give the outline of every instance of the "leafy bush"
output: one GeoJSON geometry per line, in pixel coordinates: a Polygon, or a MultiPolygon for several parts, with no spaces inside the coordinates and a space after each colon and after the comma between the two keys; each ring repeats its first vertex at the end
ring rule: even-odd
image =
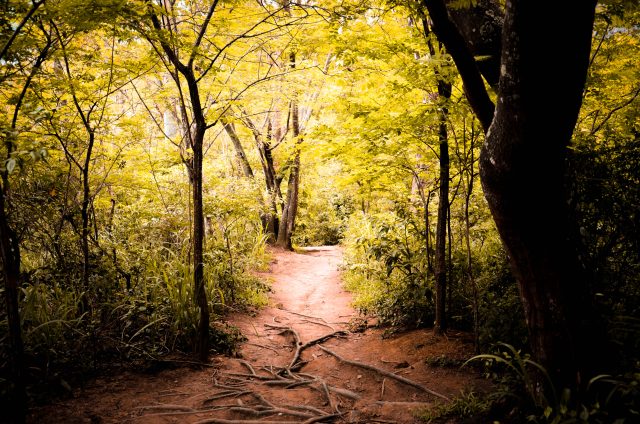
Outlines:
{"type": "MultiPolygon", "coordinates": [[[[48,386],[55,390],[116,364],[130,364],[159,358],[169,353],[191,351],[195,340],[199,315],[194,299],[188,210],[173,206],[160,211],[151,207],[146,196],[137,200],[123,198],[114,213],[97,214],[95,219],[109,221],[99,238],[90,243],[90,284],[85,288],[82,281],[83,262],[78,236],[71,225],[64,225],[55,250],[43,251],[44,241],[56,225],[47,226],[45,217],[39,216],[46,224],[25,234],[20,304],[28,370],[28,383],[48,386]]],[[[268,287],[251,274],[253,270],[264,268],[269,261],[260,224],[254,186],[237,184],[227,190],[238,197],[223,199],[207,197],[208,230],[205,246],[205,285],[212,313],[211,346],[215,351],[232,354],[241,336],[237,329],[217,323],[228,308],[264,304],[268,287]]],[[[0,340],[0,393],[9,389],[7,340],[0,340]]],[[[43,208],[41,212],[54,223],[61,221],[55,208],[43,208]]],[[[0,335],[7,337],[6,316],[0,314],[0,335]]],[[[180,204],[180,197],[186,187],[176,184],[174,204],[180,204]]],[[[31,387],[32,395],[38,391],[31,387]]]]}
{"type": "Polygon", "coordinates": [[[403,220],[392,213],[382,213],[371,217],[361,214],[356,214],[350,219],[349,235],[345,241],[347,247],[345,262],[346,273],[345,277],[346,287],[355,292],[355,306],[363,312],[376,314],[382,322],[394,325],[418,325],[430,322],[433,318],[434,308],[432,301],[433,282],[432,277],[427,277],[426,255],[420,238],[413,229],[415,223],[408,220],[403,220]]]}
{"type": "Polygon", "coordinates": [[[592,379],[584,392],[574,388],[559,388],[554,385],[544,367],[529,358],[530,356],[505,343],[498,343],[498,353],[477,355],[466,362],[482,360],[489,371],[488,375],[492,376],[498,384],[498,388],[491,396],[493,404],[502,404],[502,410],[509,409],[509,422],[529,422],[550,424],[573,423],[618,423],[637,422],[640,418],[640,374],[639,370],[614,377],[607,375],[601,375],[592,379]]]}
{"type": "Polygon", "coordinates": [[[328,192],[312,193],[305,189],[300,197],[298,217],[296,221],[296,228],[292,239],[295,244],[303,246],[336,245],[344,238],[348,219],[353,210],[352,202],[344,194],[328,192]]]}
{"type": "Polygon", "coordinates": [[[486,414],[490,410],[491,402],[487,396],[478,394],[472,391],[464,391],[447,403],[441,403],[434,406],[419,413],[418,417],[427,423],[442,422],[449,418],[463,419],[466,418],[477,418],[486,414]]]}
{"type": "MultiPolygon", "coordinates": [[[[394,325],[430,325],[434,317],[434,277],[428,263],[424,227],[417,214],[396,203],[394,211],[372,215],[354,214],[349,222],[348,235],[345,239],[345,280],[347,288],[355,293],[355,306],[364,313],[377,315],[383,323],[394,325]]],[[[474,255],[472,264],[478,299],[478,339],[481,347],[486,348],[500,340],[520,346],[525,345],[527,332],[521,302],[515,281],[511,275],[506,256],[499,241],[484,241],[481,253],[474,255]]],[[[449,271],[448,312],[452,325],[460,329],[473,331],[473,307],[474,303],[473,286],[468,283],[466,253],[453,249],[451,267],[449,271]]]]}

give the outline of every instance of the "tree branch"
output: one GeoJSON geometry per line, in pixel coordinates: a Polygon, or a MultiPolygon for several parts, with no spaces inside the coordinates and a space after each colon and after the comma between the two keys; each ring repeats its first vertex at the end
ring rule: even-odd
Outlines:
{"type": "Polygon", "coordinates": [[[7,41],[0,52],[0,59],[5,59],[5,56],[18,35],[22,29],[37,10],[43,3],[44,5],[44,0],[33,3],[31,9],[27,13],[23,19],[13,32],[11,36],[7,41]]]}
{"type": "Polygon", "coordinates": [[[197,38],[192,50],[187,66],[190,68],[193,64],[199,47],[201,43],[212,16],[214,12],[219,0],[214,0],[210,7],[206,17],[201,27],[197,38]]]}
{"type": "Polygon", "coordinates": [[[423,5],[427,8],[432,22],[432,29],[439,41],[443,43],[454,61],[463,81],[465,93],[470,104],[482,125],[486,133],[493,119],[495,107],[488,94],[478,67],[462,36],[450,18],[443,0],[422,0],[423,5]]]}

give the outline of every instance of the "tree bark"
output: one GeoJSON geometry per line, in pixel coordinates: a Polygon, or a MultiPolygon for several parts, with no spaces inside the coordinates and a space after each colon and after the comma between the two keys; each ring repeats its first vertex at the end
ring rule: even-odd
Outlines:
{"type": "MultiPolygon", "coordinates": [[[[173,65],[175,71],[172,76],[180,93],[180,107],[183,118],[183,124],[186,130],[193,154],[192,158],[186,161],[192,186],[193,202],[193,247],[194,291],[195,301],[199,310],[199,319],[195,350],[200,360],[204,362],[208,361],[209,347],[209,337],[210,317],[204,277],[204,259],[203,248],[205,232],[205,222],[203,210],[203,149],[204,139],[208,126],[204,113],[199,92],[198,79],[194,72],[194,66],[195,56],[218,3],[218,0],[213,0],[193,46],[187,62],[183,64],[174,48],[166,38],[160,36],[158,40],[159,46],[155,46],[155,50],[165,54],[165,63],[173,65]],[[192,118],[190,126],[185,101],[182,95],[182,90],[179,75],[183,76],[187,84],[192,118]]],[[[153,9],[149,6],[148,15],[154,30],[161,33],[165,28],[153,9]]],[[[153,44],[154,40],[147,38],[149,42],[153,44]]]]}
{"type": "Polygon", "coordinates": [[[280,182],[277,178],[272,153],[271,142],[271,126],[270,121],[265,141],[263,136],[250,118],[243,113],[242,121],[252,132],[259,154],[261,164],[269,197],[268,204],[270,210],[268,216],[265,217],[264,228],[267,237],[267,242],[271,244],[276,244],[279,229],[278,206],[278,201],[282,202],[282,194],[280,190],[280,182]]]}
{"type": "Polygon", "coordinates": [[[587,285],[587,277],[578,260],[576,241],[573,237],[564,187],[567,149],[580,108],[588,63],[595,6],[595,1],[578,0],[558,9],[550,2],[529,3],[524,1],[508,1],[503,34],[503,48],[500,83],[500,99],[481,157],[481,179],[485,195],[510,258],[513,271],[519,283],[530,335],[530,343],[536,358],[554,374],[563,387],[578,387],[592,376],[604,354],[604,332],[598,320],[587,285]],[[553,71],[540,72],[539,60],[553,65],[553,71]],[[544,22],[544,31],[540,31],[540,22],[544,22]]]}
{"type": "Polygon", "coordinates": [[[293,134],[296,144],[294,158],[290,168],[287,190],[286,201],[281,218],[277,241],[276,245],[285,249],[292,250],[292,236],[295,226],[295,220],[297,215],[300,174],[300,152],[297,145],[301,142],[298,124],[298,111],[297,102],[292,102],[292,122],[293,134]]]}
{"type": "Polygon", "coordinates": [[[435,278],[435,314],[434,333],[443,335],[447,329],[446,296],[447,292],[447,258],[446,254],[447,230],[447,219],[449,208],[449,173],[450,164],[447,125],[448,108],[446,104],[451,95],[451,84],[439,79],[438,84],[438,92],[441,105],[438,128],[439,150],[439,178],[440,182],[436,229],[436,244],[434,270],[435,278]]]}
{"type": "Polygon", "coordinates": [[[459,59],[454,59],[463,79],[466,93],[486,132],[486,141],[480,157],[481,182],[496,225],[509,256],[512,269],[519,285],[530,336],[530,343],[535,359],[547,368],[558,388],[567,387],[583,387],[605,362],[608,353],[605,330],[593,305],[587,282],[589,276],[582,268],[577,257],[577,244],[572,229],[564,186],[567,149],[580,108],[588,63],[595,8],[595,0],[571,0],[560,8],[552,1],[532,2],[521,0],[507,0],[504,23],[497,108],[488,120],[484,87],[477,87],[478,70],[468,66],[470,53],[459,45],[460,34],[451,34],[442,0],[424,0],[434,22],[434,31],[450,52],[449,43],[455,48],[459,59]]]}
{"type": "Polygon", "coordinates": [[[486,132],[492,121],[495,107],[489,96],[483,81],[478,65],[469,49],[468,44],[458,30],[450,16],[443,0],[422,0],[423,4],[428,11],[432,22],[432,29],[438,39],[445,47],[452,58],[464,83],[464,91],[471,106],[482,125],[486,132]]]}
{"type": "Polygon", "coordinates": [[[89,214],[91,203],[90,182],[89,169],[91,162],[93,149],[95,142],[95,133],[88,124],[86,128],[89,137],[84,165],[81,171],[82,177],[83,194],[81,208],[81,218],[82,222],[81,235],[81,245],[83,257],[83,270],[82,279],[84,293],[83,300],[85,311],[90,309],[88,294],[89,289],[90,265],[89,232],[90,221],[89,214]]]}
{"type": "Polygon", "coordinates": [[[204,138],[207,127],[201,104],[197,80],[192,69],[188,68],[183,73],[188,86],[195,127],[193,134],[192,143],[193,156],[192,163],[193,220],[193,245],[194,285],[196,301],[200,314],[196,351],[201,361],[207,361],[209,350],[209,328],[210,322],[209,309],[204,278],[204,261],[203,248],[205,232],[203,204],[203,150],[204,138]]]}
{"type": "Polygon", "coordinates": [[[235,150],[238,161],[242,167],[244,176],[247,178],[254,179],[254,174],[243,147],[235,129],[235,125],[231,122],[225,117],[221,117],[220,121],[224,128],[227,134],[231,140],[235,150]]]}
{"type": "MultiPolygon", "coordinates": [[[[295,220],[297,215],[300,174],[300,155],[299,144],[303,141],[300,132],[299,108],[297,100],[292,100],[290,109],[293,135],[295,145],[294,157],[290,169],[288,182],[286,202],[283,209],[276,245],[285,249],[292,250],[292,236],[295,226],[295,220]]],[[[290,67],[295,69],[296,59],[295,52],[291,52],[289,57],[290,61],[290,67]]]]}
{"type": "Polygon", "coordinates": [[[13,388],[10,394],[13,407],[7,412],[10,422],[21,423],[25,422],[26,402],[26,396],[24,378],[24,347],[22,337],[18,298],[18,288],[20,273],[20,256],[19,245],[15,235],[11,229],[8,222],[5,207],[5,194],[6,186],[3,186],[0,195],[0,251],[2,262],[2,276],[4,280],[4,294],[7,310],[7,319],[9,330],[10,354],[9,359],[13,388]]]}
{"type": "Polygon", "coordinates": [[[464,39],[469,50],[473,56],[479,71],[492,88],[497,88],[499,78],[499,71],[501,48],[501,33],[504,21],[504,14],[502,8],[496,0],[477,0],[468,7],[448,8],[452,20],[464,39]]]}

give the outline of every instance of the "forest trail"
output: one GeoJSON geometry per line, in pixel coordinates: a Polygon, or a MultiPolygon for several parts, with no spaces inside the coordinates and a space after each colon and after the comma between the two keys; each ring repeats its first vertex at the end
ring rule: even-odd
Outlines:
{"type": "Polygon", "coordinates": [[[343,254],[339,247],[304,248],[300,253],[276,251],[270,271],[260,276],[272,282],[271,304],[252,315],[236,313],[228,317],[228,321],[241,329],[248,339],[242,346],[239,358],[215,356],[212,368],[166,370],[153,375],[127,372],[114,376],[98,378],[71,399],[37,409],[31,416],[31,422],[48,423],[299,423],[419,423],[415,412],[457,395],[460,391],[481,388],[486,384],[468,371],[460,371],[459,365],[472,351],[455,333],[447,338],[434,337],[430,330],[416,330],[387,336],[384,330],[370,326],[350,307],[351,295],[342,288],[339,267],[343,254]]]}

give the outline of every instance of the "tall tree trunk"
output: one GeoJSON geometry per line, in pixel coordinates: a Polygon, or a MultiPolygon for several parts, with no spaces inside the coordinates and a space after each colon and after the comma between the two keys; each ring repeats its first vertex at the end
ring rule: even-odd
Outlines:
{"type": "Polygon", "coordinates": [[[558,8],[551,2],[512,1],[507,3],[503,40],[502,71],[500,81],[500,101],[481,156],[481,179],[485,194],[500,234],[509,254],[511,265],[521,290],[532,349],[536,357],[557,377],[561,387],[575,387],[588,382],[604,354],[604,331],[598,320],[587,285],[588,277],[579,262],[564,187],[567,148],[579,111],[588,63],[595,2],[580,0],[558,8]],[[538,62],[542,59],[553,66],[553,71],[540,73],[538,62]],[[540,31],[540,22],[544,22],[544,31],[540,31]]]}
{"type": "Polygon", "coordinates": [[[89,236],[90,224],[89,212],[91,204],[90,181],[90,167],[92,156],[92,152],[95,141],[95,133],[87,123],[86,128],[89,137],[86,154],[82,170],[82,180],[83,194],[81,208],[81,246],[83,257],[83,272],[82,276],[83,290],[83,303],[86,311],[90,309],[89,297],[90,261],[89,236]]]}
{"type": "Polygon", "coordinates": [[[588,65],[596,1],[592,0],[571,0],[560,7],[552,1],[532,2],[521,0],[507,0],[502,37],[502,49],[497,108],[491,103],[471,54],[465,46],[462,37],[452,25],[442,0],[423,0],[434,23],[434,31],[450,52],[463,79],[467,96],[486,133],[486,141],[479,161],[482,186],[520,288],[534,357],[546,367],[557,387],[583,387],[605,362],[608,353],[606,333],[595,309],[588,285],[589,276],[581,267],[577,252],[577,245],[569,215],[565,190],[566,155],[581,104],[588,65]]]}
{"type": "MultiPolygon", "coordinates": [[[[276,245],[285,249],[292,250],[292,243],[291,239],[295,226],[295,220],[297,215],[300,174],[300,154],[299,145],[302,141],[300,133],[299,108],[297,100],[295,100],[291,102],[290,109],[295,152],[290,171],[288,182],[286,202],[284,206],[277,239],[276,245]]],[[[290,52],[290,67],[295,68],[296,59],[295,52],[290,52]]]]}
{"type": "MultiPolygon", "coordinates": [[[[470,217],[470,209],[471,199],[473,195],[475,176],[474,165],[475,167],[474,140],[475,135],[472,121],[472,131],[470,139],[469,153],[467,155],[466,146],[466,132],[463,133],[464,149],[464,157],[469,158],[467,163],[463,165],[466,170],[466,177],[464,215],[465,231],[464,235],[467,254],[466,275],[468,284],[472,292],[472,308],[474,337],[474,344],[476,353],[480,353],[479,334],[479,292],[478,285],[473,273],[473,261],[471,245],[471,237],[470,232],[471,228],[470,217]]],[[[462,174],[465,174],[463,169],[462,174]]]]}
{"type": "Polygon", "coordinates": [[[268,201],[269,213],[265,218],[265,233],[267,236],[267,242],[271,244],[276,244],[279,229],[278,206],[278,201],[282,201],[282,194],[280,190],[280,183],[277,179],[272,153],[271,144],[271,123],[269,122],[265,141],[263,136],[250,118],[243,112],[242,122],[251,130],[258,150],[261,164],[269,197],[268,201]]]}
{"type": "MultiPolygon", "coordinates": [[[[195,350],[200,360],[204,362],[208,360],[209,348],[209,329],[210,325],[209,306],[206,291],[204,276],[204,259],[203,248],[205,232],[205,222],[203,208],[203,150],[204,138],[208,127],[204,113],[199,91],[198,80],[194,72],[195,56],[219,1],[214,0],[210,5],[186,64],[181,61],[174,46],[163,35],[157,40],[160,46],[154,46],[157,52],[161,49],[165,57],[165,64],[171,63],[175,69],[175,73],[167,66],[173,78],[180,95],[180,107],[183,121],[193,154],[192,158],[186,162],[191,177],[193,200],[193,271],[194,279],[194,292],[195,300],[199,310],[199,319],[195,350]],[[188,88],[190,108],[193,118],[190,126],[179,74],[183,76],[188,88]]],[[[166,31],[165,20],[161,21],[153,8],[149,7],[148,16],[154,29],[159,32],[166,31]]],[[[147,39],[153,44],[153,40],[147,39]]]]}
{"type": "Polygon", "coordinates": [[[447,126],[448,108],[446,104],[451,95],[451,84],[440,79],[438,87],[439,100],[442,104],[439,120],[438,134],[439,142],[439,158],[440,176],[439,199],[436,228],[436,244],[434,269],[435,279],[435,316],[434,333],[443,335],[447,329],[446,296],[447,290],[447,260],[446,252],[447,230],[447,220],[449,205],[449,169],[450,165],[447,126]]]}
{"type": "Polygon", "coordinates": [[[235,125],[231,122],[225,117],[221,117],[220,121],[224,128],[227,134],[231,140],[235,150],[238,161],[242,167],[244,176],[247,178],[254,179],[254,174],[243,147],[235,129],[235,125]]]}
{"type": "Polygon", "coordinates": [[[295,221],[297,213],[299,192],[300,172],[300,152],[297,144],[301,141],[298,139],[299,135],[297,124],[298,117],[297,106],[294,102],[292,107],[293,121],[293,135],[296,140],[296,149],[293,161],[290,168],[287,190],[286,201],[281,218],[277,241],[276,245],[285,249],[292,250],[292,235],[295,228],[295,221]]]}
{"type": "Polygon", "coordinates": [[[19,245],[15,235],[11,229],[8,222],[5,207],[5,195],[7,186],[3,185],[0,195],[0,250],[2,262],[2,276],[4,280],[4,294],[7,310],[7,319],[9,330],[10,354],[9,360],[10,364],[11,378],[13,386],[11,393],[9,394],[12,407],[7,413],[9,422],[21,423],[25,422],[26,402],[26,396],[24,378],[24,349],[21,330],[21,322],[19,313],[18,294],[18,288],[20,273],[20,256],[19,245]]]}
{"type": "Polygon", "coordinates": [[[204,257],[203,253],[204,233],[203,193],[202,189],[203,177],[202,179],[203,147],[202,140],[204,136],[204,131],[201,136],[196,135],[194,139],[193,154],[193,182],[192,186],[193,198],[193,246],[194,284],[196,300],[200,313],[198,329],[197,350],[198,356],[202,361],[206,361],[208,357],[209,347],[209,311],[204,278],[204,257]]]}
{"type": "Polygon", "coordinates": [[[195,295],[200,314],[196,351],[201,361],[207,361],[209,352],[209,335],[210,317],[204,277],[204,257],[203,250],[204,246],[205,228],[203,205],[203,147],[207,124],[202,109],[197,81],[192,69],[188,68],[182,71],[188,86],[191,104],[193,108],[193,114],[195,126],[192,139],[192,148],[193,152],[192,167],[193,219],[193,249],[194,287],[195,295]]]}

